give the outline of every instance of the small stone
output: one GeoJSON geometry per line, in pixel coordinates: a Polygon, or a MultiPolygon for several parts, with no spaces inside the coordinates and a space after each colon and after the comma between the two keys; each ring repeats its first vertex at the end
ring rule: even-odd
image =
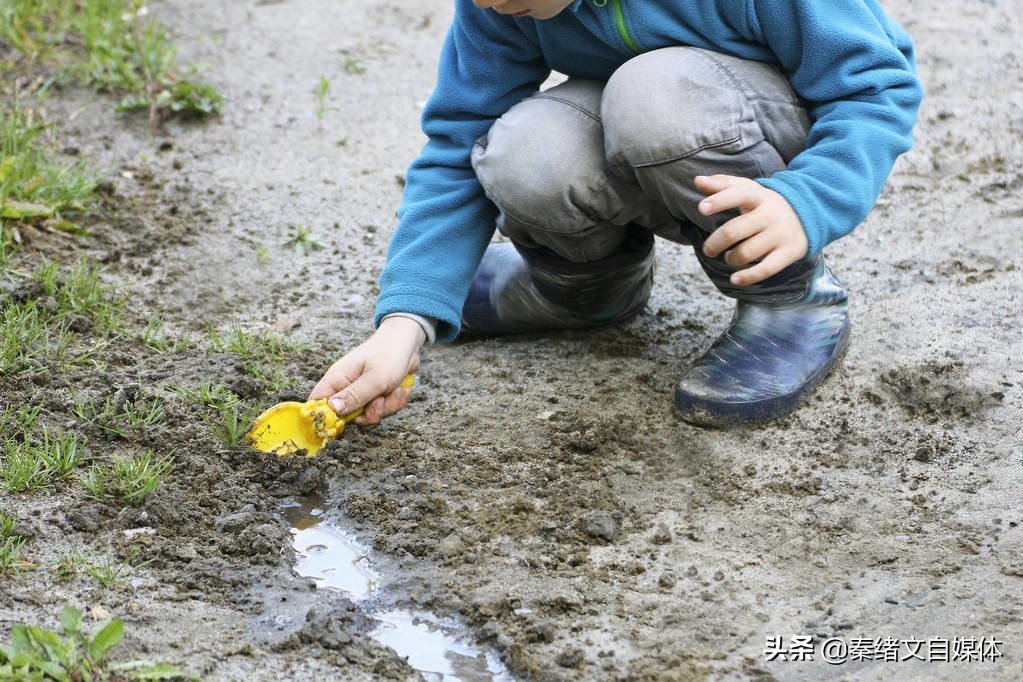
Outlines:
{"type": "Polygon", "coordinates": [[[660,524],[651,537],[651,542],[657,545],[661,545],[670,543],[672,539],[672,535],[671,532],[666,525],[660,524]]]}
{"type": "Polygon", "coordinates": [[[619,536],[622,528],[622,515],[616,512],[600,511],[593,511],[580,518],[579,523],[583,532],[592,537],[612,542],[619,536]]]}
{"type": "Polygon", "coordinates": [[[452,532],[438,543],[436,547],[437,553],[444,557],[451,557],[456,556],[464,552],[465,548],[465,544],[461,537],[456,532],[452,532]]]}
{"type": "Polygon", "coordinates": [[[574,648],[563,651],[557,656],[556,661],[559,666],[567,668],[579,668],[584,663],[585,657],[584,652],[578,648],[574,648]]]}

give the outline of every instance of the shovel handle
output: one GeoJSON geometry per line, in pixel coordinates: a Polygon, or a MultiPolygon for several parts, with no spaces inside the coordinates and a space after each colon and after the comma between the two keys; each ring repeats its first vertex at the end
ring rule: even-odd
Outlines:
{"type": "MultiPolygon", "coordinates": [[[[352,422],[362,414],[364,410],[364,405],[339,419],[344,422],[345,425],[352,422]]],[[[409,374],[401,382],[400,387],[409,388],[413,387],[415,380],[413,375],[409,374]]]]}

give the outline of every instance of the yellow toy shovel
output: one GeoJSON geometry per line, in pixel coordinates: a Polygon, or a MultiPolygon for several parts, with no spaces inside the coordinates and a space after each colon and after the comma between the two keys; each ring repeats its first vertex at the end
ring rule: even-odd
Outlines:
{"type": "MultiPolygon", "coordinates": [[[[314,456],[328,441],[341,435],[346,425],[363,413],[362,407],[349,414],[339,417],[324,398],[303,403],[291,401],[280,403],[269,408],[260,415],[245,436],[246,442],[258,450],[280,456],[297,455],[314,456]]],[[[411,388],[415,382],[413,376],[409,375],[401,383],[402,387],[411,388]]]]}

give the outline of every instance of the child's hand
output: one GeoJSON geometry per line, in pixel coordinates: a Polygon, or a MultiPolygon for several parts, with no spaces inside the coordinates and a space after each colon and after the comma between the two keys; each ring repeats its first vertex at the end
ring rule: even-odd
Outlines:
{"type": "Polygon", "coordinates": [[[733,284],[740,286],[758,283],[804,257],[808,253],[809,244],[799,218],[788,202],[779,194],[750,179],[726,175],[695,177],[696,188],[707,196],[698,205],[701,214],[710,215],[737,208],[742,214],[725,222],[704,241],[703,251],[707,256],[716,257],[723,252],[726,264],[736,267],[758,262],[733,274],[730,279],[733,284]]]}
{"type": "Polygon", "coordinates": [[[418,322],[408,318],[392,317],[383,321],[371,337],[333,364],[314,388],[308,399],[330,398],[329,404],[340,415],[347,415],[365,404],[365,411],[354,422],[360,424],[374,424],[406,407],[412,390],[399,386],[404,378],[419,368],[419,350],[427,338],[418,322]]]}

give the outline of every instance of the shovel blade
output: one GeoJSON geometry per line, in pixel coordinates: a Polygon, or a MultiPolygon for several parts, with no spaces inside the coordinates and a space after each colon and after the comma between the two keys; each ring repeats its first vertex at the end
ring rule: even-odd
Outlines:
{"type": "MultiPolygon", "coordinates": [[[[260,415],[245,436],[245,441],[257,450],[282,456],[295,455],[314,456],[328,441],[341,435],[347,422],[355,419],[363,412],[360,408],[340,418],[327,403],[327,398],[302,403],[291,401],[272,406],[260,415]]],[[[410,389],[414,384],[413,375],[407,375],[400,385],[410,389]]]]}
{"type": "Polygon", "coordinates": [[[311,401],[306,403],[292,402],[284,402],[271,407],[258,417],[254,425],[245,436],[247,442],[257,450],[282,456],[293,455],[315,456],[331,436],[318,427],[316,411],[326,401],[311,401]]]}

